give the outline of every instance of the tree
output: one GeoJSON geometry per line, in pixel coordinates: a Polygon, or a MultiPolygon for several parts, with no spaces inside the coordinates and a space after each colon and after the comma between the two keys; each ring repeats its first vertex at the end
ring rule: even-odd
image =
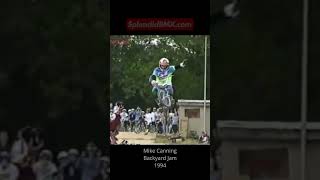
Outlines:
{"type": "MultiPolygon", "coordinates": [[[[148,81],[149,77],[152,73],[153,69],[158,66],[159,59],[166,56],[170,61],[170,65],[175,65],[187,59],[187,66],[185,69],[177,71],[174,76],[173,83],[176,89],[176,95],[178,98],[189,99],[203,99],[204,57],[204,36],[153,36],[113,36],[110,41],[115,40],[121,43],[121,38],[128,41],[126,44],[119,44],[115,43],[111,44],[111,74],[110,91],[111,101],[124,100],[128,106],[133,107],[139,106],[143,107],[152,106],[155,104],[151,92],[151,86],[148,81]]],[[[208,76],[208,91],[207,98],[210,98],[210,76],[208,76]]],[[[207,65],[208,73],[210,75],[210,64],[207,65]]]]}
{"type": "Polygon", "coordinates": [[[26,125],[39,125],[49,133],[49,145],[55,148],[59,148],[65,145],[80,145],[93,138],[101,144],[105,145],[105,121],[103,121],[105,109],[104,105],[106,97],[104,91],[105,87],[107,62],[106,57],[106,50],[107,44],[104,40],[107,25],[106,18],[106,3],[102,1],[75,1],[54,1],[13,1],[3,4],[2,13],[9,15],[1,25],[1,34],[5,47],[1,64],[0,73],[2,86],[1,91],[5,95],[1,101],[1,117],[11,130],[26,125]],[[70,129],[76,125],[77,127],[70,134],[70,129]]]}

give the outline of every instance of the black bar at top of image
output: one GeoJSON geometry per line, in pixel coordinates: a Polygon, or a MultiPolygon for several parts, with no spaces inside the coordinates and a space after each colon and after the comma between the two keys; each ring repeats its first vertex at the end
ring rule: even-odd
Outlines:
{"type": "Polygon", "coordinates": [[[134,1],[114,0],[110,0],[110,13],[111,17],[110,22],[110,35],[145,34],[162,34],[162,35],[166,34],[179,35],[177,34],[185,35],[189,34],[202,35],[208,35],[210,32],[210,0],[206,0],[195,2],[187,2],[167,0],[155,1],[148,1],[140,0],[134,1]],[[127,29],[126,21],[130,18],[193,18],[194,26],[192,30],[163,30],[163,29],[148,31],[149,30],[129,31],[127,29]]]}
{"type": "MultiPolygon", "coordinates": [[[[114,179],[118,180],[122,179],[157,180],[171,180],[190,179],[191,176],[195,176],[198,180],[206,180],[210,179],[210,152],[209,150],[211,146],[207,145],[137,145],[111,145],[111,154],[110,159],[111,163],[110,174],[110,179],[114,179]],[[164,154],[173,157],[177,157],[176,162],[175,160],[166,162],[166,168],[155,168],[155,161],[149,160],[144,160],[144,155],[149,157],[153,155],[149,153],[143,153],[143,150],[149,148],[156,149],[177,149],[177,155],[172,155],[164,154]]],[[[160,154],[154,154],[154,156],[161,156],[160,154]]],[[[162,163],[165,161],[158,161],[162,163]]]]}

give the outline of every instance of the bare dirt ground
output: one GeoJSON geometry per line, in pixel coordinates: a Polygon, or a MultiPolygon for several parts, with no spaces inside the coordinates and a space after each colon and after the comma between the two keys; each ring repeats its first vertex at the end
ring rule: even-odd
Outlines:
{"type": "Polygon", "coordinates": [[[181,140],[183,139],[176,139],[178,140],[174,143],[170,140],[169,139],[168,140],[169,136],[159,135],[157,137],[156,133],[146,133],[124,132],[119,132],[119,134],[117,136],[118,140],[118,144],[119,144],[124,140],[125,140],[130,144],[150,145],[154,144],[158,145],[161,144],[197,144],[199,143],[195,140],[191,139],[187,139],[183,141],[181,140]]]}
{"type": "Polygon", "coordinates": [[[137,133],[139,134],[132,132],[119,132],[118,136],[117,134],[118,142],[119,143],[120,143],[124,140],[128,141],[128,144],[142,144],[140,145],[147,144],[157,144],[159,143],[155,143],[156,138],[156,134],[154,133],[147,133],[149,134],[141,133],[137,133]]]}

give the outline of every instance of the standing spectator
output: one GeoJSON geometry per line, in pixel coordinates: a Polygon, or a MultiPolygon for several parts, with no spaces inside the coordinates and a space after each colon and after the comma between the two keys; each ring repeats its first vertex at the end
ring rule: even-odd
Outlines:
{"type": "Polygon", "coordinates": [[[119,101],[117,102],[116,102],[115,106],[113,108],[113,113],[115,113],[119,111],[119,109],[123,109],[124,107],[123,103],[119,101]]]}
{"type": "Polygon", "coordinates": [[[82,173],[81,176],[81,180],[92,180],[98,176],[99,172],[100,161],[98,157],[97,156],[97,149],[96,145],[92,142],[89,142],[87,145],[86,149],[86,153],[85,157],[81,157],[81,158],[79,161],[79,167],[82,173]]]}
{"type": "Polygon", "coordinates": [[[121,124],[121,117],[120,113],[121,113],[123,107],[122,103],[118,102],[117,104],[119,108],[118,107],[116,112],[115,110],[114,113],[111,118],[110,121],[110,143],[113,144],[117,144],[117,140],[116,136],[118,135],[121,124]]]}
{"type": "Polygon", "coordinates": [[[58,154],[57,158],[59,165],[58,171],[57,180],[80,180],[81,176],[81,174],[79,170],[76,166],[77,166],[77,159],[78,161],[79,152],[75,149],[70,149],[67,153],[66,151],[62,151],[58,154]]]}
{"type": "MultiPolygon", "coordinates": [[[[145,130],[146,128],[146,120],[145,111],[141,111],[140,125],[144,125],[143,126],[145,130]]],[[[142,126],[140,126],[140,127],[141,127],[142,126]]]]}
{"type": "Polygon", "coordinates": [[[151,126],[155,127],[156,129],[156,116],[157,110],[154,106],[152,113],[151,111],[151,117],[152,121],[151,122],[151,126]]]}
{"type": "Polygon", "coordinates": [[[142,124],[145,128],[144,113],[141,109],[142,108],[138,107],[137,108],[135,112],[135,125],[139,127],[140,126],[141,128],[142,124]]]}
{"type": "Polygon", "coordinates": [[[129,120],[129,116],[126,109],[123,109],[121,115],[121,122],[124,127],[124,131],[127,132],[128,130],[129,120]]]}
{"type": "MultiPolygon", "coordinates": [[[[120,113],[120,118],[121,126],[123,127],[124,122],[125,114],[126,109],[122,109],[120,113]]],[[[121,127],[121,129],[122,129],[122,128],[121,127]]]]}
{"type": "Polygon", "coordinates": [[[170,135],[172,132],[172,120],[174,115],[175,114],[171,112],[170,111],[169,116],[167,123],[167,130],[169,131],[167,131],[170,135]]]}
{"type": "Polygon", "coordinates": [[[63,151],[62,151],[59,153],[57,158],[59,163],[59,169],[58,180],[80,180],[81,176],[81,174],[79,170],[76,166],[77,166],[77,162],[79,154],[77,150],[75,149],[70,149],[69,152],[63,151]]]}
{"type": "Polygon", "coordinates": [[[9,139],[8,132],[4,130],[0,130],[0,151],[8,151],[10,150],[9,139]]]}
{"type": "Polygon", "coordinates": [[[66,151],[62,151],[60,152],[59,152],[57,156],[58,164],[59,165],[58,168],[57,180],[65,180],[65,173],[69,162],[68,161],[68,153],[66,151]]]}
{"type": "Polygon", "coordinates": [[[137,107],[135,111],[135,120],[139,122],[140,119],[142,115],[142,112],[140,107],[137,107]]]}
{"type": "Polygon", "coordinates": [[[203,131],[201,136],[199,138],[199,143],[204,144],[209,144],[209,138],[208,134],[204,131],[203,131]]]}
{"type": "Polygon", "coordinates": [[[30,137],[27,141],[28,145],[29,155],[35,161],[41,150],[44,146],[44,140],[43,135],[41,130],[36,128],[32,128],[30,133],[30,137]]]}
{"type": "Polygon", "coordinates": [[[141,119],[143,119],[142,115],[142,111],[141,111],[140,107],[137,107],[135,113],[135,123],[136,125],[140,125],[141,121],[141,119]]]}
{"type": "Polygon", "coordinates": [[[131,110],[129,113],[130,128],[130,131],[133,132],[135,123],[135,111],[136,110],[132,109],[131,110]]]}
{"type": "Polygon", "coordinates": [[[36,179],[39,180],[54,180],[57,176],[58,171],[56,166],[55,165],[52,161],[52,155],[51,151],[47,150],[42,150],[39,156],[39,160],[33,165],[33,170],[36,176],[36,179]]]}
{"type": "Polygon", "coordinates": [[[101,157],[100,160],[101,161],[99,169],[99,175],[93,180],[108,180],[110,179],[109,175],[110,171],[110,162],[109,157],[105,156],[103,157],[101,157]]]}
{"type": "Polygon", "coordinates": [[[19,173],[18,169],[15,165],[10,162],[10,158],[8,153],[7,151],[4,151],[0,152],[0,179],[3,180],[17,180],[19,173]]]}
{"type": "Polygon", "coordinates": [[[162,133],[166,134],[167,133],[166,129],[167,125],[167,120],[165,116],[163,110],[160,115],[160,119],[163,131],[162,129],[162,133]]]}
{"type": "Polygon", "coordinates": [[[80,180],[81,178],[81,173],[77,166],[79,161],[79,153],[77,149],[70,149],[68,152],[69,162],[64,174],[64,180],[80,180]]]}
{"type": "Polygon", "coordinates": [[[24,137],[23,138],[24,129],[20,129],[17,134],[17,138],[14,142],[11,149],[11,161],[16,164],[20,164],[27,155],[28,153],[28,146],[24,137]]]}
{"type": "Polygon", "coordinates": [[[152,120],[153,122],[152,117],[150,111],[150,110],[148,107],[146,110],[145,119],[147,126],[147,127],[150,132],[150,127],[152,120]]]}
{"type": "Polygon", "coordinates": [[[172,118],[172,129],[174,134],[176,134],[178,132],[178,128],[179,120],[178,112],[175,112],[173,117],[172,118]]]}

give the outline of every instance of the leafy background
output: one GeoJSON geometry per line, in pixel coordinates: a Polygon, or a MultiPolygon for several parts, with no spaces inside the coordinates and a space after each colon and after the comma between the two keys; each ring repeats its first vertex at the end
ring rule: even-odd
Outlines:
{"type": "MultiPolygon", "coordinates": [[[[111,42],[127,42],[123,44],[119,43],[111,43],[111,50],[110,91],[110,98],[111,102],[115,102],[119,100],[124,101],[127,107],[134,108],[138,106],[145,108],[155,105],[151,92],[151,86],[148,80],[155,67],[157,67],[160,59],[163,57],[169,58],[171,65],[177,65],[185,59],[187,59],[187,66],[183,69],[177,70],[173,78],[173,84],[176,89],[175,93],[178,99],[203,99],[204,87],[204,76],[205,36],[189,36],[185,35],[167,36],[146,35],[146,36],[111,36],[111,42]]],[[[210,99],[210,61],[209,57],[210,47],[209,37],[208,39],[207,45],[207,99],[210,99]]]]}

